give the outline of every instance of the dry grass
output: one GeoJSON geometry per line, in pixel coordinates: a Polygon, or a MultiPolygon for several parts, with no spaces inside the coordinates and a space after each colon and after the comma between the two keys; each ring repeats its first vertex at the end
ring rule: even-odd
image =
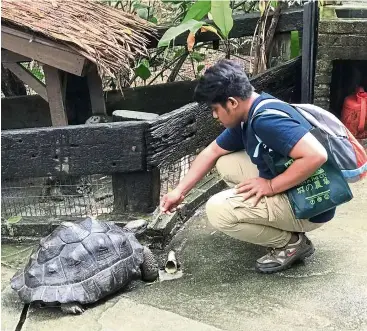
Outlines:
{"type": "Polygon", "coordinates": [[[64,43],[93,62],[97,64],[100,75],[107,75],[113,77],[120,77],[123,72],[130,69],[130,62],[134,60],[137,55],[147,55],[146,46],[148,42],[147,36],[155,33],[152,25],[136,16],[115,8],[92,1],[56,0],[40,0],[34,1],[26,0],[22,1],[2,0],[2,24],[8,24],[31,30],[42,35],[64,43]]]}

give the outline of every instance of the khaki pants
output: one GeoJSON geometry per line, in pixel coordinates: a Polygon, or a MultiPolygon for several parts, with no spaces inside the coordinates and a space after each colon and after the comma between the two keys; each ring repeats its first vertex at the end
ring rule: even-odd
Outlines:
{"type": "MultiPolygon", "coordinates": [[[[263,197],[257,205],[253,207],[253,198],[243,201],[242,195],[235,195],[233,189],[229,189],[212,196],[208,201],[206,205],[206,210],[209,221],[215,228],[232,237],[240,240],[268,247],[280,248],[286,245],[289,241],[293,232],[308,232],[320,227],[322,223],[312,223],[305,219],[301,220],[295,218],[288,199],[285,194],[279,194],[272,197],[263,197]]],[[[246,179],[257,177],[259,174],[257,168],[251,161],[249,157],[244,151],[240,151],[222,156],[217,162],[216,166],[219,173],[227,184],[232,187],[246,179]]]]}

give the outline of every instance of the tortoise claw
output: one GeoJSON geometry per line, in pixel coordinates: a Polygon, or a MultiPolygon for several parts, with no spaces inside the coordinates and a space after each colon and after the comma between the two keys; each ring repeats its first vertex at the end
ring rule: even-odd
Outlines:
{"type": "Polygon", "coordinates": [[[74,302],[73,303],[69,303],[61,304],[61,309],[64,313],[69,314],[81,314],[84,312],[84,308],[78,303],[74,302]]]}

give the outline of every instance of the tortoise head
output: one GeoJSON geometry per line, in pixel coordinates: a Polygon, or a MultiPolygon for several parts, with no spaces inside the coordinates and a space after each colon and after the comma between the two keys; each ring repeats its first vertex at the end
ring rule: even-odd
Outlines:
{"type": "Polygon", "coordinates": [[[127,223],[123,229],[124,231],[128,231],[133,233],[136,235],[140,235],[144,233],[147,228],[148,224],[148,223],[146,220],[142,219],[137,219],[139,220],[134,220],[127,223]]]}

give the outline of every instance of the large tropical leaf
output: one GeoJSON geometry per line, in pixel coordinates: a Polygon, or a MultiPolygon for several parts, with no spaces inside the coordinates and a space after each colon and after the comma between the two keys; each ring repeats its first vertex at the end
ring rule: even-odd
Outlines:
{"type": "Polygon", "coordinates": [[[232,10],[230,7],[230,1],[228,0],[224,0],[220,1],[212,1],[211,6],[211,13],[214,22],[220,30],[222,34],[225,38],[227,38],[233,26],[232,10]]]}
{"type": "Polygon", "coordinates": [[[211,8],[211,1],[209,0],[199,0],[191,6],[183,20],[182,23],[184,23],[191,19],[198,20],[198,21],[202,19],[205,15],[207,15],[211,8]]]}
{"type": "Polygon", "coordinates": [[[201,31],[202,33],[205,32],[209,31],[215,34],[220,38],[222,39],[222,38],[218,32],[216,28],[210,25],[206,25],[202,27],[201,26],[201,31]]]}
{"type": "Polygon", "coordinates": [[[184,32],[188,30],[193,33],[194,33],[198,32],[196,31],[202,27],[205,22],[201,22],[191,19],[186,22],[174,27],[172,27],[166,31],[160,40],[157,47],[161,47],[168,46],[172,40],[173,40],[178,36],[184,32]]]}

